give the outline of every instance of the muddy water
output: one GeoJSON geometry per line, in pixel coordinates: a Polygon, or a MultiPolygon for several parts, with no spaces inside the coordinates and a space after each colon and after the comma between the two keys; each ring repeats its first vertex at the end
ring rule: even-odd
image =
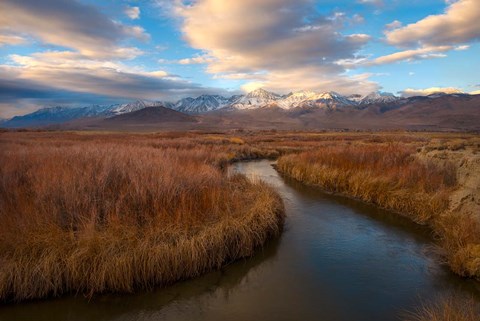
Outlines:
{"type": "Polygon", "coordinates": [[[321,320],[325,321],[348,320],[398,320],[402,313],[417,306],[419,298],[427,298],[444,293],[457,292],[469,293],[478,296],[480,290],[476,284],[453,275],[445,268],[439,265],[431,250],[432,240],[426,230],[390,213],[359,202],[326,194],[298,183],[281,178],[268,161],[238,163],[234,165],[233,170],[264,180],[274,186],[284,199],[288,216],[282,238],[271,242],[254,257],[231,264],[223,269],[193,280],[182,282],[168,288],[132,295],[106,295],[98,296],[89,301],[81,297],[72,297],[6,306],[0,306],[0,320],[176,320],[209,320],[213,321],[238,320],[321,320]]]}

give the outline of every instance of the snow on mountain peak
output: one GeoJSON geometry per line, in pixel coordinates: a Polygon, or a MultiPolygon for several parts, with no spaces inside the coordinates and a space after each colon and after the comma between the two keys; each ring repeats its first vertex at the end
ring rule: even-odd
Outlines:
{"type": "Polygon", "coordinates": [[[264,88],[259,88],[255,90],[250,92],[245,96],[248,98],[259,98],[264,99],[275,100],[279,98],[281,96],[277,94],[263,89],[264,88]]]}
{"type": "Polygon", "coordinates": [[[390,103],[400,99],[391,93],[381,92],[372,92],[364,97],[360,102],[361,104],[382,103],[390,103]]]}
{"type": "Polygon", "coordinates": [[[250,92],[246,96],[241,96],[232,103],[231,107],[238,109],[255,109],[260,107],[264,107],[274,103],[282,97],[275,93],[270,92],[260,88],[250,92]]]}
{"type": "MultiPolygon", "coordinates": [[[[217,110],[222,108],[245,109],[253,109],[276,106],[283,109],[291,109],[299,107],[324,108],[333,109],[346,106],[364,106],[375,103],[393,103],[400,99],[392,94],[381,92],[373,92],[365,96],[361,95],[351,95],[347,97],[334,92],[327,92],[319,93],[309,90],[302,90],[290,93],[282,96],[264,89],[260,88],[245,95],[235,95],[228,98],[218,95],[211,95],[205,94],[195,98],[189,97],[181,99],[175,103],[156,101],[139,100],[124,104],[116,104],[108,106],[66,107],[62,106],[43,108],[27,115],[15,117],[5,123],[12,127],[42,123],[58,123],[86,117],[109,117],[132,112],[149,107],[162,106],[186,113],[193,114],[199,114],[217,110]]],[[[437,94],[429,97],[435,97],[441,94],[437,94]]]]}
{"type": "Polygon", "coordinates": [[[204,94],[195,98],[188,97],[180,100],[175,104],[173,109],[178,111],[187,113],[192,114],[197,114],[215,110],[225,107],[229,103],[229,99],[219,95],[208,95],[204,94]]]}

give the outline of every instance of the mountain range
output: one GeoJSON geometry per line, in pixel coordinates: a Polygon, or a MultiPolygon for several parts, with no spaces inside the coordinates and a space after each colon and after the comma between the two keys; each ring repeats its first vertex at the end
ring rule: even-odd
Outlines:
{"type": "MultiPolygon", "coordinates": [[[[68,123],[96,124],[95,126],[118,124],[124,124],[130,121],[139,124],[147,122],[148,114],[158,121],[163,117],[172,121],[207,123],[213,119],[225,124],[231,121],[224,118],[241,119],[252,113],[263,115],[273,112],[272,117],[277,118],[281,115],[288,118],[287,123],[292,124],[291,119],[296,117],[304,119],[309,124],[308,115],[317,115],[324,114],[319,121],[323,123],[328,118],[348,117],[351,121],[362,115],[363,121],[374,118],[380,114],[384,116],[386,112],[411,108],[408,114],[400,113],[399,118],[405,118],[410,113],[419,112],[412,105],[428,105],[433,102],[437,105],[449,104],[449,108],[455,108],[456,102],[464,108],[469,97],[480,97],[466,94],[450,94],[438,93],[428,96],[422,96],[402,98],[389,93],[375,92],[365,95],[356,95],[344,96],[334,92],[319,93],[312,91],[304,90],[281,95],[261,89],[257,89],[245,95],[236,95],[229,97],[224,97],[220,95],[202,95],[196,98],[188,97],[175,102],[155,101],[140,100],[125,104],[117,104],[106,106],[97,105],[85,107],[65,107],[61,106],[44,108],[23,116],[16,116],[11,119],[0,122],[0,126],[13,128],[50,126],[68,123]],[[134,113],[150,107],[162,107],[179,113],[175,114],[164,110],[146,111],[134,117],[134,113]],[[197,117],[195,122],[192,117],[180,117],[181,113],[197,117]]],[[[442,109],[431,110],[432,118],[442,109]]],[[[472,104],[478,107],[478,98],[466,105],[472,104]]],[[[459,110],[455,112],[457,118],[463,112],[459,110]]]]}

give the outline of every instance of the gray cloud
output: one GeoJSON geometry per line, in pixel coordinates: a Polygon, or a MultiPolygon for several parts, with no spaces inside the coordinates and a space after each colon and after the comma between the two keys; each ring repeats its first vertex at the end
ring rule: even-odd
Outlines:
{"type": "Polygon", "coordinates": [[[135,72],[128,70],[121,70],[121,65],[107,67],[89,66],[75,67],[71,65],[55,66],[55,62],[44,61],[37,59],[34,63],[30,61],[31,65],[15,66],[0,66],[0,117],[8,117],[29,112],[40,107],[53,104],[72,105],[104,104],[126,100],[144,99],[159,100],[175,100],[187,96],[195,96],[205,93],[213,93],[228,94],[227,92],[213,88],[207,88],[195,83],[188,82],[173,75],[169,75],[163,72],[135,72]]]}
{"type": "Polygon", "coordinates": [[[124,25],[114,21],[99,11],[96,7],[80,3],[74,0],[1,0],[0,5],[0,10],[2,14],[0,18],[0,27],[29,34],[48,44],[52,44],[74,49],[86,56],[103,57],[121,57],[125,50],[118,45],[128,37],[144,40],[148,39],[148,36],[141,27],[124,25]]]}
{"type": "MultiPolygon", "coordinates": [[[[13,54],[9,56],[8,64],[0,65],[0,118],[28,112],[42,106],[55,104],[70,105],[100,104],[113,102],[121,100],[148,99],[174,100],[189,95],[197,95],[204,93],[223,92],[181,79],[162,70],[148,71],[138,67],[130,67],[122,63],[122,59],[130,59],[142,54],[140,50],[128,44],[131,39],[147,40],[148,36],[141,27],[125,25],[111,19],[100,11],[97,7],[72,0],[0,0],[0,44],[17,44],[24,39],[24,35],[37,39],[44,44],[61,46],[70,49],[61,51],[47,51],[24,55],[13,54]]],[[[140,10],[127,11],[132,19],[138,17],[140,10]]]]}

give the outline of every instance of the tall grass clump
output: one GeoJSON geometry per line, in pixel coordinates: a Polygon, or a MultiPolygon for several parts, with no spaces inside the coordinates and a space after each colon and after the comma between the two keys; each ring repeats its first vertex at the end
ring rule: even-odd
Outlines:
{"type": "Polygon", "coordinates": [[[452,296],[447,296],[428,303],[424,303],[413,312],[406,314],[408,315],[402,319],[405,321],[478,321],[480,318],[480,305],[473,298],[465,298],[462,296],[458,297],[452,296]]]}
{"type": "Polygon", "coordinates": [[[91,294],[103,292],[130,292],[139,288],[146,289],[193,277],[233,260],[250,255],[269,238],[280,233],[283,222],[283,206],[281,200],[273,190],[261,182],[254,183],[239,175],[229,176],[219,169],[212,154],[201,148],[159,148],[122,142],[105,142],[87,139],[81,142],[50,139],[38,144],[27,139],[23,141],[2,141],[0,158],[0,301],[17,301],[73,293],[91,294]]]}
{"type": "Polygon", "coordinates": [[[452,271],[462,276],[480,278],[480,222],[473,216],[447,212],[450,196],[456,186],[456,171],[454,166],[445,161],[440,165],[428,159],[423,160],[415,156],[415,147],[404,144],[358,144],[354,145],[328,146],[312,151],[287,155],[280,158],[277,165],[280,172],[307,184],[318,186],[327,191],[340,193],[392,210],[402,213],[418,223],[427,224],[432,228],[439,241],[441,251],[452,271]]]}
{"type": "Polygon", "coordinates": [[[417,222],[423,223],[442,212],[448,207],[448,196],[456,181],[454,168],[447,165],[440,167],[428,161],[421,161],[412,156],[415,152],[415,148],[401,144],[385,144],[373,145],[356,145],[330,146],[298,154],[293,154],[281,157],[278,162],[278,168],[282,173],[305,183],[318,186],[327,191],[341,193],[385,208],[403,213],[408,215],[417,222]]]}

